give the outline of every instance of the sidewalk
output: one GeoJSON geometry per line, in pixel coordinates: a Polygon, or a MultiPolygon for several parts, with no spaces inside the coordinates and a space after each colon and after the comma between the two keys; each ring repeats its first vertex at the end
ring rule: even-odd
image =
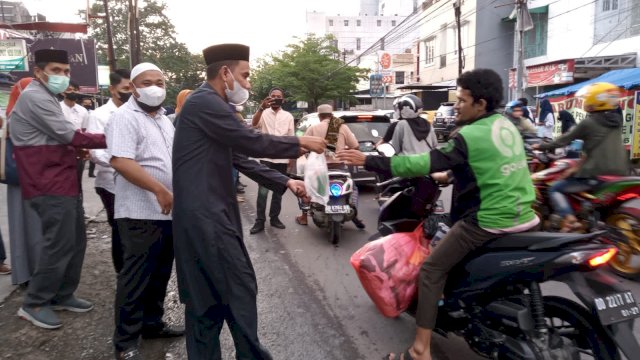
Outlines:
{"type": "MultiPolygon", "coordinates": [[[[85,213],[89,216],[93,217],[99,215],[94,221],[106,221],[106,214],[102,211],[103,207],[101,200],[95,192],[94,187],[95,178],[88,178],[88,164],[86,169],[83,174],[84,204],[85,213]]],[[[7,263],[11,265],[11,257],[10,253],[7,206],[6,195],[6,185],[0,183],[0,230],[2,234],[7,255],[7,263]]],[[[11,275],[0,275],[0,304],[18,287],[11,285],[11,275]]]]}

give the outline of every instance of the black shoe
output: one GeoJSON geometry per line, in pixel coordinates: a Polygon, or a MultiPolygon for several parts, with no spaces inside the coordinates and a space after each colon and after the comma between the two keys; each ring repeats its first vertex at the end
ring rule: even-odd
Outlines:
{"type": "Polygon", "coordinates": [[[264,221],[256,221],[252,228],[250,230],[250,234],[256,234],[260,232],[264,231],[264,221]]]}
{"type": "Polygon", "coordinates": [[[116,360],[143,360],[143,359],[137,348],[134,347],[121,352],[116,352],[115,356],[116,360]]]}
{"type": "Polygon", "coordinates": [[[183,336],[185,331],[183,327],[171,326],[165,324],[161,329],[142,330],[142,339],[170,338],[183,336]]]}
{"type": "Polygon", "coordinates": [[[270,222],[271,226],[280,229],[284,229],[287,227],[277,218],[272,218],[270,222]]]}
{"type": "Polygon", "coordinates": [[[361,221],[363,220],[357,219],[359,218],[354,218],[352,221],[358,229],[365,229],[365,224],[361,221]]]}
{"type": "Polygon", "coordinates": [[[95,174],[91,174],[91,173],[87,176],[90,178],[94,178],[97,176],[95,174]]]}

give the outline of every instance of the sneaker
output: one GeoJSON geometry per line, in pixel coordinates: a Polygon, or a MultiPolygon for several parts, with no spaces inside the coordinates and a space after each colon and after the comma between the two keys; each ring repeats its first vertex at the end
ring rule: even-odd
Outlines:
{"type": "Polygon", "coordinates": [[[358,218],[354,218],[352,221],[357,228],[360,229],[365,229],[365,225],[362,221],[362,220],[358,218]]]}
{"type": "Polygon", "coordinates": [[[116,352],[116,360],[141,360],[143,359],[138,349],[136,348],[131,348],[121,352],[116,352]]]}
{"type": "Polygon", "coordinates": [[[94,307],[93,303],[86,300],[80,299],[73,296],[71,298],[61,303],[52,303],[52,309],[57,311],[64,310],[80,313],[91,311],[94,307]]]}
{"type": "Polygon", "coordinates": [[[11,274],[11,269],[8,265],[4,263],[0,263],[0,275],[6,275],[11,274]]]}
{"type": "Polygon", "coordinates": [[[250,230],[250,234],[256,234],[260,232],[264,231],[264,221],[263,221],[257,220],[259,221],[256,221],[252,228],[250,230]]]}
{"type": "Polygon", "coordinates": [[[46,306],[40,307],[32,307],[22,306],[18,311],[17,315],[21,318],[26,320],[30,322],[34,325],[46,329],[55,329],[60,328],[62,324],[57,316],[50,307],[46,306]]]}
{"type": "Polygon", "coordinates": [[[287,227],[277,218],[272,218],[270,221],[270,225],[273,227],[280,229],[284,229],[287,227]]]}

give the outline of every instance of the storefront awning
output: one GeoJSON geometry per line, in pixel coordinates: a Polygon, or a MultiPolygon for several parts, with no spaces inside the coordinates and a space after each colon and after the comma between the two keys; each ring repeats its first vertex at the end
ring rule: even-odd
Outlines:
{"type": "Polygon", "coordinates": [[[640,68],[633,68],[631,69],[623,69],[610,71],[595,78],[576,84],[537,95],[538,98],[543,98],[567,95],[574,93],[584,86],[592,83],[601,82],[607,82],[628,90],[640,86],[640,68]]]}
{"type": "Polygon", "coordinates": [[[29,23],[5,24],[0,24],[0,28],[7,29],[19,30],[42,31],[54,32],[69,33],[87,33],[88,25],[85,23],[67,23],[45,22],[33,22],[29,23]]]}

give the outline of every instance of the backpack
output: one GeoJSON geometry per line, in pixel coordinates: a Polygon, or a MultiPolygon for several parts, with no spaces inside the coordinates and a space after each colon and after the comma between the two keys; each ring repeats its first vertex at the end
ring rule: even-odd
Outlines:
{"type": "Polygon", "coordinates": [[[325,139],[329,145],[337,146],[338,139],[340,127],[344,124],[344,120],[340,118],[333,116],[329,121],[327,132],[325,136],[325,139]]]}

